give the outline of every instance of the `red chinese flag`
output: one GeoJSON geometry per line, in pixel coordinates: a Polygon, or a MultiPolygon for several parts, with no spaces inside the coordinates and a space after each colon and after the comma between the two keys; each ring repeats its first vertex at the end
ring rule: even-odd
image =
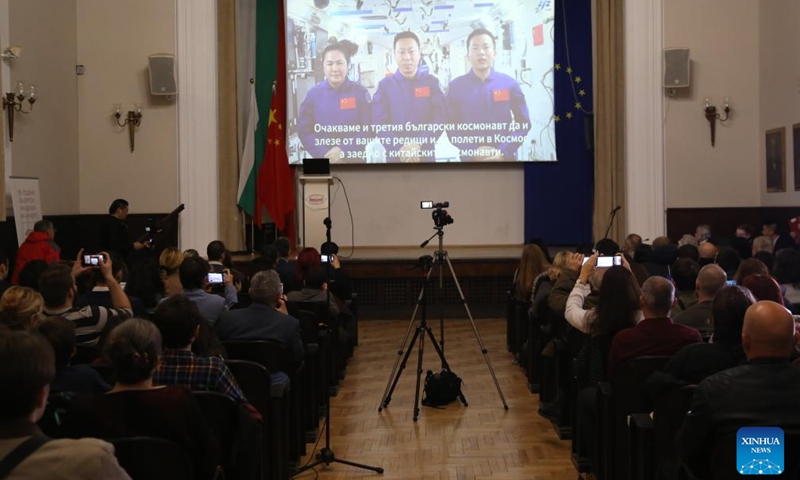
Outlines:
{"type": "MultiPolygon", "coordinates": [[[[267,131],[267,139],[263,161],[259,168],[257,178],[257,190],[258,206],[255,210],[255,220],[257,225],[261,224],[260,214],[261,204],[265,207],[274,221],[277,229],[290,238],[291,244],[295,244],[294,213],[295,207],[294,176],[288,162],[286,143],[286,65],[285,42],[285,22],[281,20],[279,24],[278,39],[279,43],[277,59],[278,67],[276,81],[273,88],[267,131]]],[[[283,0],[280,0],[280,11],[284,13],[283,0]]]]}
{"type": "Polygon", "coordinates": [[[505,102],[509,101],[509,91],[506,89],[502,90],[493,90],[493,101],[496,102],[505,102]]]}
{"type": "Polygon", "coordinates": [[[418,98],[426,98],[430,97],[430,88],[428,87],[419,87],[415,88],[415,97],[418,98]]]}
{"type": "Polygon", "coordinates": [[[534,27],[533,28],[533,46],[540,46],[544,44],[544,28],[543,23],[534,27]]]}
{"type": "Polygon", "coordinates": [[[356,109],[356,101],[355,97],[347,97],[345,98],[341,98],[340,101],[340,110],[356,109]]]}

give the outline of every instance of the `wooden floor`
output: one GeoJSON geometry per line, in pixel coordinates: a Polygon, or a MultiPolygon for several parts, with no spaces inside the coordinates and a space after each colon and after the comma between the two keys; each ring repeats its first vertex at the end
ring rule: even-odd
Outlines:
{"type": "MultiPolygon", "coordinates": [[[[456,402],[443,409],[421,407],[419,421],[413,423],[414,383],[416,376],[417,352],[415,348],[388,407],[379,413],[378,409],[409,322],[404,321],[361,321],[360,326],[360,345],[349,365],[339,395],[332,399],[331,446],[338,458],[383,467],[386,472],[382,475],[340,464],[317,468],[320,479],[382,478],[391,479],[438,479],[459,480],[476,479],[575,480],[579,476],[569,460],[570,442],[558,440],[549,422],[536,415],[539,397],[528,392],[523,370],[512,363],[513,358],[505,349],[505,320],[475,320],[509,407],[505,412],[469,321],[449,320],[445,322],[445,355],[451,367],[465,382],[463,391],[469,403],[466,407],[456,402]]],[[[423,371],[440,369],[439,360],[429,341],[425,341],[423,371]]],[[[309,470],[295,479],[312,479],[316,473],[309,470]]],[[[434,326],[434,334],[439,338],[438,320],[434,326]]]]}

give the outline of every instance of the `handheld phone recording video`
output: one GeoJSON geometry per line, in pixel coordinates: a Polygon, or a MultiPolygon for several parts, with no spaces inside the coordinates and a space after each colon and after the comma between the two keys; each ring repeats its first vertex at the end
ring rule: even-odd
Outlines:
{"type": "Polygon", "coordinates": [[[208,273],[207,280],[209,284],[223,284],[224,282],[224,275],[223,273],[219,273],[211,272],[212,273],[208,273]]]}
{"type": "Polygon", "coordinates": [[[324,263],[329,263],[331,260],[329,255],[321,254],[320,257],[321,262],[324,263]]]}
{"type": "Polygon", "coordinates": [[[599,256],[597,259],[597,263],[596,268],[609,268],[613,266],[618,266],[622,265],[622,258],[616,255],[614,256],[599,256]]]}
{"type": "Polygon", "coordinates": [[[103,254],[95,254],[93,255],[83,255],[82,266],[87,267],[98,267],[102,264],[103,260],[103,254]]]}

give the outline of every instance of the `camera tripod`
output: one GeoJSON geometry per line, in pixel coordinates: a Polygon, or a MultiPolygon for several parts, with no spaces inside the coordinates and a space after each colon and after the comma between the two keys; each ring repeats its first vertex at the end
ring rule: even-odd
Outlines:
{"type": "MultiPolygon", "coordinates": [[[[480,336],[457,278],[447,252],[443,248],[443,225],[436,224],[435,233],[420,246],[425,247],[434,236],[438,236],[439,247],[434,256],[420,257],[423,270],[427,269],[423,285],[405,335],[397,352],[397,356],[383,395],[378,411],[388,407],[395,389],[416,342],[419,341],[415,396],[413,415],[413,420],[417,421],[419,414],[420,389],[425,335],[428,335],[441,361],[442,368],[449,370],[449,365],[444,356],[444,339],[443,274],[443,268],[446,263],[452,276],[465,309],[481,351],[505,410],[509,410],[496,376],[495,371],[488,357],[488,352],[480,336]],[[439,267],[439,294],[438,298],[440,313],[441,342],[437,342],[427,321],[427,300],[426,290],[435,265],[439,267]],[[415,320],[418,311],[421,307],[420,325],[416,328],[410,343],[408,342],[415,320]]],[[[466,398],[462,394],[459,398],[464,406],[468,405],[466,398]]]]}

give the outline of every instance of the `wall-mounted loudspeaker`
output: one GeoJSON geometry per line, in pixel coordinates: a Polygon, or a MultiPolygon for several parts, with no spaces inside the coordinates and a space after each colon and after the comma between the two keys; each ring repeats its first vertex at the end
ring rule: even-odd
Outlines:
{"type": "Polygon", "coordinates": [[[665,65],[664,74],[664,88],[670,89],[677,88],[688,88],[690,85],[690,49],[681,47],[679,48],[669,48],[664,50],[665,65]]]}
{"type": "Polygon", "coordinates": [[[153,54],[148,57],[149,63],[150,83],[152,95],[161,95],[165,96],[177,94],[177,86],[175,74],[175,59],[174,55],[166,54],[153,54]]]}

